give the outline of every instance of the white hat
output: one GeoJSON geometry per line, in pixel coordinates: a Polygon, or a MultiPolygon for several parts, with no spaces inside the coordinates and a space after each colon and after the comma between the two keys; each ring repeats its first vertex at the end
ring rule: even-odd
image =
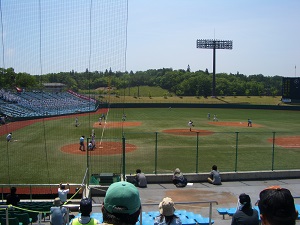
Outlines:
{"type": "Polygon", "coordinates": [[[172,199],[168,197],[167,197],[162,200],[163,201],[159,204],[159,208],[160,214],[161,214],[165,216],[172,216],[174,214],[175,210],[174,203],[172,199]]]}

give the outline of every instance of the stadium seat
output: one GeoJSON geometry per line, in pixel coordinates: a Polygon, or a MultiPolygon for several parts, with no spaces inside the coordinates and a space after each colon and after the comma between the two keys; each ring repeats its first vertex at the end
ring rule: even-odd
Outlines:
{"type": "MultiPolygon", "coordinates": [[[[8,218],[8,221],[9,225],[22,225],[22,223],[20,223],[18,219],[15,217],[11,218],[8,218]]],[[[1,218],[1,225],[6,225],[6,218],[1,218]]]]}
{"type": "MultiPolygon", "coordinates": [[[[204,217],[200,217],[195,219],[197,222],[197,224],[204,225],[209,225],[209,218],[204,217]]],[[[211,220],[211,224],[215,223],[214,222],[214,220],[211,220]]]]}
{"type": "Polygon", "coordinates": [[[227,210],[227,214],[230,216],[234,216],[232,215],[236,212],[237,208],[233,207],[235,208],[230,208],[227,210]]]}
{"type": "Polygon", "coordinates": [[[224,217],[222,218],[225,219],[225,215],[229,214],[228,213],[227,210],[228,212],[228,208],[217,208],[217,212],[224,217]]]}
{"type": "Polygon", "coordinates": [[[22,222],[23,225],[27,225],[32,224],[32,222],[30,218],[28,213],[26,212],[22,213],[16,213],[14,214],[17,219],[18,217],[19,222],[22,222]]]}

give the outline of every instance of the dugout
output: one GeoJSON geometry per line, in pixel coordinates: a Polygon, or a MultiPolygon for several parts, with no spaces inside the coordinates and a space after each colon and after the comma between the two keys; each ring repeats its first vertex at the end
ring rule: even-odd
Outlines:
{"type": "Polygon", "coordinates": [[[101,173],[97,174],[92,174],[89,183],[92,185],[109,185],[115,182],[121,181],[121,177],[120,174],[112,173],[101,173]]]}

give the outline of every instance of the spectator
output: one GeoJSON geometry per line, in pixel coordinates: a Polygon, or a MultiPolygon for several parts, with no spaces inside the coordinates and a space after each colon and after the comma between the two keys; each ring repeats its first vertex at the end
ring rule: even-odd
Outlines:
{"type": "Polygon", "coordinates": [[[51,215],[50,222],[51,225],[62,225],[66,224],[66,219],[67,209],[63,207],[62,208],[62,203],[59,197],[57,197],[56,199],[55,197],[53,204],[54,206],[51,207],[50,210],[51,215]]]}
{"type": "Polygon", "coordinates": [[[178,217],[174,214],[175,210],[174,203],[172,199],[168,197],[165,197],[159,205],[159,209],[160,215],[156,217],[155,216],[154,225],[181,225],[182,223],[179,217],[178,217]]]}
{"type": "Polygon", "coordinates": [[[127,182],[116,182],[110,185],[106,193],[102,209],[103,217],[103,224],[124,225],[135,225],[138,220],[140,213],[141,209],[141,205],[139,193],[138,189],[132,184],[127,182]]]}
{"type": "Polygon", "coordinates": [[[184,176],[182,172],[181,172],[179,168],[176,168],[174,172],[172,180],[174,185],[177,187],[185,187],[187,184],[187,180],[184,176]]]}
{"type": "Polygon", "coordinates": [[[134,180],[135,186],[143,188],[146,188],[147,186],[147,181],[146,177],[144,173],[143,174],[139,168],[138,170],[137,168],[136,173],[134,180]]]}
{"type": "Polygon", "coordinates": [[[291,193],[288,189],[282,188],[279,186],[272,186],[267,188],[260,192],[259,197],[260,199],[258,203],[258,208],[259,206],[261,220],[263,225],[295,225],[298,213],[295,207],[294,199],[291,193]]]}
{"type": "Polygon", "coordinates": [[[17,190],[16,187],[11,187],[10,192],[11,193],[6,196],[6,204],[9,205],[18,206],[19,201],[20,203],[20,198],[16,193],[17,190]]]}
{"type": "Polygon", "coordinates": [[[241,225],[245,224],[250,225],[259,225],[259,217],[258,212],[257,210],[252,208],[252,206],[250,196],[244,193],[239,196],[238,206],[237,210],[233,216],[232,215],[232,220],[231,225],[241,225]]]}
{"type": "Polygon", "coordinates": [[[80,217],[76,218],[75,218],[71,221],[70,225],[80,225],[84,224],[91,225],[100,224],[100,222],[99,221],[95,219],[90,217],[90,215],[92,211],[92,202],[91,200],[87,198],[82,198],[80,202],[79,212],[81,213],[80,217]]]}
{"type": "Polygon", "coordinates": [[[64,185],[61,183],[60,182],[58,189],[58,195],[62,203],[68,202],[67,201],[67,196],[70,191],[70,187],[69,183],[67,183],[67,187],[69,188],[65,189],[65,185],[64,185]]]}
{"type": "Polygon", "coordinates": [[[219,185],[223,184],[221,182],[221,177],[216,165],[213,165],[212,167],[212,171],[210,172],[210,176],[208,178],[208,182],[215,185],[219,185]]]}

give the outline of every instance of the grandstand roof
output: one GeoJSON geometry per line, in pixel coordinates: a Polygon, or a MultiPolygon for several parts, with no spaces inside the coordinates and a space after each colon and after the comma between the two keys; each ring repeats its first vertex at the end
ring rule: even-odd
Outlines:
{"type": "Polygon", "coordinates": [[[65,87],[66,85],[62,83],[44,83],[42,84],[46,87],[65,87]]]}

